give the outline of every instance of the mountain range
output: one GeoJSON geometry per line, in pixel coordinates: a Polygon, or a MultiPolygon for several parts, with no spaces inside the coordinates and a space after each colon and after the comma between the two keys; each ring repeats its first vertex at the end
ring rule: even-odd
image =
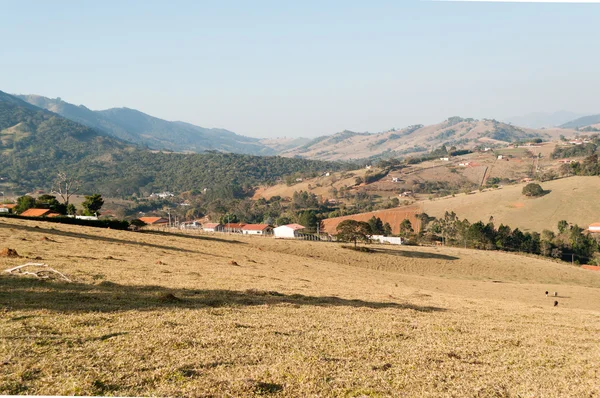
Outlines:
{"type": "Polygon", "coordinates": [[[490,147],[505,146],[511,142],[529,140],[535,138],[540,138],[546,140],[557,140],[561,135],[572,136],[578,133],[574,130],[557,128],[543,129],[522,128],[491,119],[476,120],[471,118],[451,117],[440,123],[428,126],[420,125],[414,125],[398,130],[393,130],[374,134],[345,131],[332,135],[319,137],[299,147],[287,150],[281,155],[325,160],[374,159],[380,157],[396,157],[420,155],[428,152],[443,145],[460,149],[472,149],[476,147],[490,147]]]}
{"type": "Polygon", "coordinates": [[[125,197],[129,195],[149,194],[154,191],[173,189],[180,191],[202,190],[207,187],[209,193],[224,198],[235,198],[245,195],[255,184],[272,183],[283,177],[297,173],[309,175],[346,168],[345,164],[275,156],[258,156],[212,151],[201,153],[174,153],[150,150],[120,138],[114,137],[105,131],[79,123],[0,91],[0,191],[22,194],[31,189],[49,189],[58,172],[64,172],[81,181],[83,192],[99,192],[110,197],[125,197]]]}
{"type": "Polygon", "coordinates": [[[451,117],[440,123],[426,126],[414,125],[398,130],[394,129],[379,133],[366,133],[345,131],[312,139],[302,138],[281,138],[261,139],[246,137],[224,129],[205,128],[179,121],[167,121],[130,108],[114,108],[97,111],[91,110],[83,105],[74,105],[57,98],[53,99],[36,95],[17,95],[10,101],[21,100],[34,107],[41,108],[93,129],[101,135],[114,137],[137,146],[155,150],[165,150],[183,153],[200,153],[212,150],[224,152],[260,155],[278,155],[311,159],[334,160],[367,159],[381,157],[395,157],[419,155],[442,145],[459,149],[471,149],[478,146],[501,146],[511,142],[535,138],[558,139],[561,135],[572,136],[578,133],[577,129],[588,126],[588,130],[595,131],[594,123],[600,123],[600,115],[581,117],[573,112],[536,113],[514,118],[508,123],[491,119],[478,120],[471,118],[451,117]]]}
{"type": "Polygon", "coordinates": [[[114,108],[97,111],[91,110],[83,105],[73,105],[58,98],[54,99],[36,95],[16,95],[16,97],[28,103],[55,113],[76,122],[129,142],[157,150],[168,150],[178,152],[194,152],[199,153],[209,150],[260,155],[274,155],[276,151],[261,143],[259,139],[239,135],[224,129],[203,128],[189,123],[168,121],[148,115],[135,109],[123,108],[114,108]]]}

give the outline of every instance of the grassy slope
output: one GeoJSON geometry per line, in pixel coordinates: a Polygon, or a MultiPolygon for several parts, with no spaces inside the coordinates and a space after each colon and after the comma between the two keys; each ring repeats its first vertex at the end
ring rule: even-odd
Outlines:
{"type": "MultiPolygon", "coordinates": [[[[306,242],[285,242],[264,238],[193,236],[177,237],[54,225],[11,220],[0,222],[0,241],[27,257],[42,257],[45,262],[69,275],[75,283],[41,282],[23,278],[0,275],[0,360],[0,393],[118,395],[218,395],[248,396],[259,393],[286,396],[464,396],[466,391],[475,396],[588,396],[600,393],[594,366],[600,354],[596,336],[600,330],[600,315],[595,304],[600,298],[600,274],[553,262],[507,254],[453,249],[379,247],[378,254],[353,253],[333,244],[306,242]],[[543,290],[559,291],[560,306],[555,309],[543,290]],[[176,301],[160,299],[167,292],[181,299],[176,301]]],[[[0,270],[28,260],[0,258],[0,270]]]]}
{"type": "Polygon", "coordinates": [[[524,184],[505,186],[501,189],[468,195],[460,194],[455,197],[423,202],[423,208],[426,213],[435,216],[442,216],[446,210],[456,212],[459,217],[466,218],[472,222],[480,220],[487,222],[492,215],[496,224],[505,223],[513,228],[518,227],[523,230],[536,231],[540,232],[544,229],[555,230],[558,222],[563,219],[586,228],[591,223],[600,222],[600,203],[596,196],[600,189],[600,177],[572,177],[546,182],[541,184],[544,189],[551,192],[541,198],[527,198],[521,194],[524,184]]]}

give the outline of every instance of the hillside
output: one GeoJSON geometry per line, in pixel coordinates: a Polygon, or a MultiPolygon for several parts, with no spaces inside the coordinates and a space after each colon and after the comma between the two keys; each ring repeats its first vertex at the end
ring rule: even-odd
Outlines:
{"type": "Polygon", "coordinates": [[[313,140],[302,146],[287,151],[282,154],[289,157],[297,156],[327,160],[368,159],[381,157],[385,158],[423,154],[443,145],[469,149],[479,146],[493,147],[506,145],[514,141],[541,138],[545,140],[558,139],[560,135],[571,136],[575,134],[574,130],[552,129],[524,129],[494,120],[485,119],[481,120],[452,117],[441,123],[428,126],[418,125],[410,126],[401,130],[395,130],[374,134],[346,131],[329,136],[324,136],[313,140]]]}
{"type": "Polygon", "coordinates": [[[97,191],[107,196],[121,197],[133,194],[148,194],[153,191],[170,189],[182,191],[208,189],[223,197],[234,197],[246,194],[251,187],[263,183],[273,183],[281,177],[292,174],[317,174],[327,170],[340,170],[346,167],[342,164],[308,160],[258,156],[214,152],[199,154],[153,153],[148,150],[138,148],[127,142],[102,134],[98,131],[27,103],[3,93],[0,97],[0,170],[3,190],[22,193],[35,189],[49,188],[58,171],[63,171],[81,180],[86,192],[97,191]]]}
{"type": "Polygon", "coordinates": [[[597,124],[600,124],[600,114],[596,115],[593,115],[581,117],[561,125],[562,128],[572,129],[576,129],[597,124]]]}
{"type": "Polygon", "coordinates": [[[260,143],[259,139],[241,136],[224,129],[209,129],[182,122],[172,122],[154,117],[133,109],[125,108],[114,108],[106,110],[94,111],[82,105],[78,106],[63,101],[59,98],[53,99],[35,95],[20,95],[19,98],[32,104],[58,114],[68,119],[98,130],[112,136],[154,149],[182,152],[202,152],[208,150],[215,150],[228,152],[249,154],[272,155],[276,153],[273,149],[260,143]]]}
{"type": "Polygon", "coordinates": [[[541,184],[544,189],[550,191],[547,195],[537,198],[527,198],[521,194],[524,184],[518,184],[468,195],[462,194],[451,197],[421,202],[422,208],[425,213],[436,217],[443,216],[445,211],[453,211],[461,218],[467,218],[470,222],[482,221],[487,222],[492,215],[497,226],[502,223],[513,228],[517,227],[525,231],[533,231],[540,232],[545,229],[556,230],[558,221],[565,220],[585,228],[591,223],[600,222],[600,203],[595,197],[600,190],[600,177],[570,177],[557,180],[545,182],[541,184]]]}
{"type": "MultiPolygon", "coordinates": [[[[72,282],[0,274],[0,320],[1,394],[120,396],[321,396],[325,397],[394,396],[400,391],[407,396],[464,396],[465,390],[481,396],[591,396],[600,394],[593,365],[600,354],[595,335],[600,328],[600,274],[559,263],[502,253],[456,249],[377,246],[377,253],[355,253],[335,244],[226,236],[145,234],[30,222],[0,220],[0,242],[24,256],[38,259],[65,274],[72,282]],[[558,292],[559,307],[553,307],[554,297],[544,297],[545,290],[558,292]]],[[[22,264],[28,259],[0,257],[0,270],[22,264]]]]}

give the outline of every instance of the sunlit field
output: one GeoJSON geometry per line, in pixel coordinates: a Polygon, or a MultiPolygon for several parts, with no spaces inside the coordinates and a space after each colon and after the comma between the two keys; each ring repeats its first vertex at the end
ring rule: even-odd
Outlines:
{"type": "Polygon", "coordinates": [[[372,246],[374,253],[357,253],[337,244],[222,235],[176,235],[106,230],[46,223],[3,219],[0,223],[0,248],[14,248],[21,257],[0,257],[0,270],[31,262],[44,263],[66,275],[72,282],[1,273],[0,287],[0,394],[162,396],[328,396],[332,397],[427,396],[521,397],[590,396],[600,395],[600,346],[597,339],[600,333],[600,274],[563,263],[505,253],[443,248],[372,246]]]}

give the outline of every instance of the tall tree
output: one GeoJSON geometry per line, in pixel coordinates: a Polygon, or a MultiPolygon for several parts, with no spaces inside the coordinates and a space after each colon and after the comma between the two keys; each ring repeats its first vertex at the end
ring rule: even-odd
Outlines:
{"type": "Polygon", "coordinates": [[[81,185],[80,181],[74,178],[69,176],[63,172],[59,172],[54,182],[52,189],[52,193],[59,195],[62,199],[65,206],[68,206],[69,204],[70,197],[78,191],[81,185]]]}
{"type": "Polygon", "coordinates": [[[344,220],[336,227],[337,233],[337,238],[342,241],[350,241],[354,242],[354,247],[356,248],[358,239],[368,243],[369,237],[372,233],[369,224],[366,222],[357,221],[353,220],[344,220]]]}
{"type": "Polygon", "coordinates": [[[104,204],[104,200],[100,194],[94,194],[89,196],[85,196],[85,199],[81,206],[84,208],[84,215],[91,216],[98,215],[100,210],[104,204]]]}

